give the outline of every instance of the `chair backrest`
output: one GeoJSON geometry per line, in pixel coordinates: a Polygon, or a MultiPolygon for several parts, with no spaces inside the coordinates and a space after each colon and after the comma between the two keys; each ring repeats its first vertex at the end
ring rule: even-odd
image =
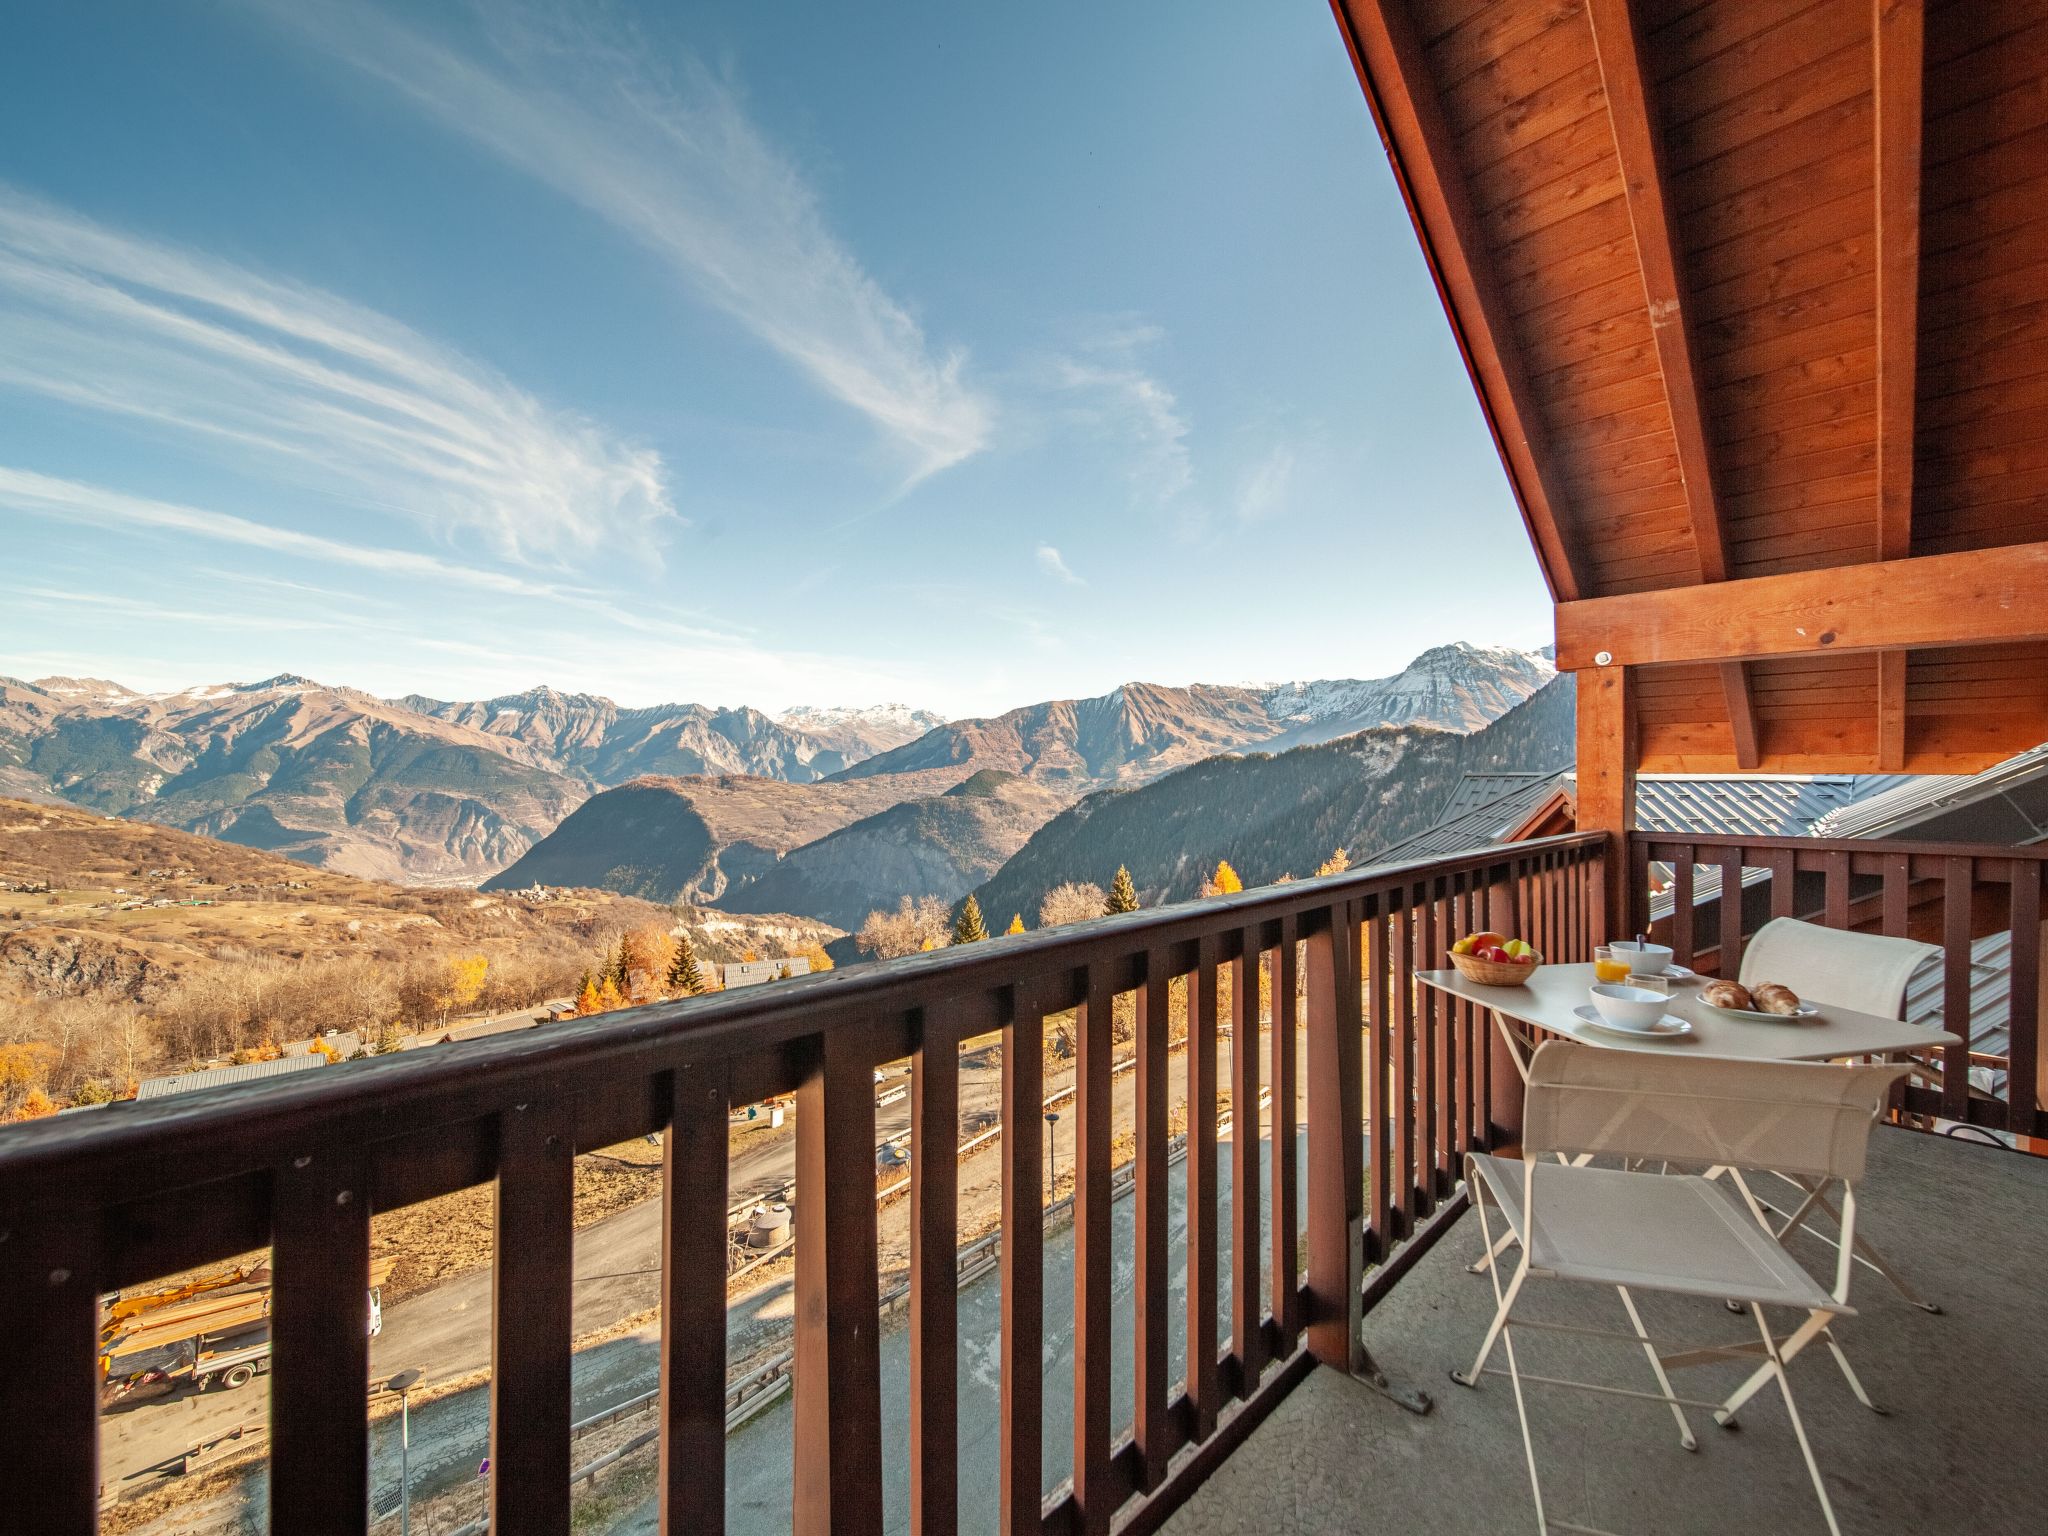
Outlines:
{"type": "Polygon", "coordinates": [[[1789,918],[1768,921],[1745,946],[1739,980],[1745,985],[1777,981],[1807,999],[1889,1019],[1903,1019],[1905,994],[1911,977],[1922,964],[1941,953],[1938,947],[1916,941],[1836,929],[1789,918]]]}
{"type": "Polygon", "coordinates": [[[1531,1061],[1524,1117],[1524,1157],[1587,1153],[1695,1164],[1773,1170],[1853,1183],[1863,1175],[1869,1131],[1892,1086],[1910,1070],[1904,1065],[1857,1066],[1716,1058],[1605,1048],[1555,1040],[1543,1044],[1531,1061]]]}

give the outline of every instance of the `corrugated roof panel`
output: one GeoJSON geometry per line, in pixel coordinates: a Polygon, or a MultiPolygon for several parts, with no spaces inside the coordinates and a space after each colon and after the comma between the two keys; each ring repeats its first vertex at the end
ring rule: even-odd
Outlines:
{"type": "Polygon", "coordinates": [[[142,1081],[137,1090],[136,1099],[142,1100],[219,1087],[255,1082],[324,1065],[324,1058],[314,1054],[298,1054],[213,1069],[174,1074],[142,1081]]]}
{"type": "Polygon", "coordinates": [[[1461,777],[1440,809],[1436,824],[1441,825],[1497,800],[1507,794],[1536,782],[1555,778],[1553,773],[1525,772],[1468,772],[1461,777]]]}
{"type": "Polygon", "coordinates": [[[1986,802],[1999,801],[2004,840],[2039,841],[2048,831],[2037,787],[2048,783],[2048,745],[2042,745],[1975,775],[1892,776],[1881,793],[1862,795],[1854,805],[1829,814],[1814,828],[1817,836],[1849,838],[1903,837],[1928,824],[1986,802]]]}

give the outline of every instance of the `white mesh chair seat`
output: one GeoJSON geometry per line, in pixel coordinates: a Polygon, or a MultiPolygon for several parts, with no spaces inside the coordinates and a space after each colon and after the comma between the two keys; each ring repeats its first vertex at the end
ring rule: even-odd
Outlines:
{"type": "Polygon", "coordinates": [[[1541,1162],[1531,1169],[1537,1214],[1533,1236],[1528,1233],[1522,1205],[1524,1163],[1475,1153],[1469,1160],[1526,1248],[1531,1275],[1845,1314],[1853,1310],[1835,1300],[1762,1229],[1731,1186],[1696,1176],[1670,1176],[1541,1162]]]}
{"type": "Polygon", "coordinates": [[[1745,1186],[1698,1176],[1632,1171],[1634,1162],[1777,1171],[1844,1186],[1844,1239],[1854,1242],[1854,1185],[1864,1172],[1870,1126],[1905,1068],[1650,1055],[1553,1040],[1539,1049],[1528,1066],[1522,1160],[1470,1153],[1465,1170],[1490,1253],[1492,1212],[1499,1210],[1520,1242],[1520,1265],[1504,1288],[1499,1263],[1487,1265],[1498,1307],[1470,1370],[1452,1377],[1470,1388],[1488,1374],[1511,1378],[1540,1533],[1550,1530],[1523,1389],[1525,1381],[1664,1402],[1675,1417],[1684,1449],[1697,1446],[1668,1371],[1735,1359],[1755,1366],[1747,1381],[1719,1403],[1694,1402],[1726,1426],[1761,1387],[1776,1383],[1830,1531],[1840,1532],[1784,1368],[1795,1357],[1847,1314],[1849,1259],[1845,1244],[1833,1291],[1824,1290],[1780,1245],[1745,1186]],[[1641,1349],[1659,1390],[1654,1393],[1547,1376],[1525,1376],[1517,1360],[1516,1331],[1548,1328],[1581,1335],[1602,1331],[1516,1316],[1517,1301],[1529,1281],[1563,1279],[1615,1287],[1633,1332],[1610,1334],[1641,1349]],[[1757,1340],[1662,1351],[1646,1331],[1632,1295],[1638,1289],[1746,1305],[1757,1330],[1757,1340]],[[1804,1312],[1804,1320],[1781,1339],[1766,1320],[1767,1305],[1804,1312]],[[1590,1166],[1597,1156],[1619,1158],[1622,1169],[1590,1166]],[[1487,1365],[1498,1344],[1506,1358],[1505,1370],[1487,1365]]]}

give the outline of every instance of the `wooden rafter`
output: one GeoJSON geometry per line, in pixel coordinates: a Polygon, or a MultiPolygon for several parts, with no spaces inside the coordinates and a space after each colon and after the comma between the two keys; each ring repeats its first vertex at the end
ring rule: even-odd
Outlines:
{"type": "Polygon", "coordinates": [[[1716,497],[1687,304],[1665,173],[1661,135],[1629,0],[1585,0],[1637,249],[1647,309],[1677,444],[1679,465],[1703,582],[1725,580],[1728,569],[1726,540],[1716,497]]]}
{"type": "Polygon", "coordinates": [[[1508,310],[1491,267],[1477,211],[1459,165],[1450,128],[1405,0],[1330,0],[1476,390],[1480,396],[1553,597],[1560,602],[1579,598],[1584,591],[1561,523],[1563,505],[1508,310]]]}
{"type": "MultiPolygon", "coordinates": [[[[1728,576],[1727,540],[1716,487],[1686,289],[1668,187],[1658,110],[1629,0],[1587,0],[1586,6],[1638,256],[1646,307],[1668,405],[1701,580],[1712,584],[1728,576]]],[[[1738,766],[1753,770],[1760,761],[1756,712],[1746,669],[1738,662],[1722,665],[1720,675],[1738,766]]]]}
{"type": "MultiPolygon", "coordinates": [[[[1878,400],[1878,559],[1903,559],[1911,554],[1916,396],[1924,30],[1923,0],[1873,0],[1878,400]]],[[[1884,652],[1879,661],[1878,768],[1894,771],[1903,766],[1905,749],[1905,652],[1884,652]]]]}
{"type": "Polygon", "coordinates": [[[1673,588],[1562,603],[1557,608],[1557,666],[1573,672],[1598,665],[1729,661],[1764,657],[2048,640],[2048,541],[1727,581],[1718,585],[1673,588]]]}

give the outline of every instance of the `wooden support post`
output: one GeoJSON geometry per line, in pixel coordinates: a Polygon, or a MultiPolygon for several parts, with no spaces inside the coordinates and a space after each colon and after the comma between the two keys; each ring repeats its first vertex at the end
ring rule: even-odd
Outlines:
{"type": "Polygon", "coordinates": [[[664,1140],[662,1207],[662,1282],[664,1299],[659,1356],[660,1415],[658,1457],[661,1533],[670,1536],[725,1528],[726,1287],[729,1185],[728,1097],[724,1069],[687,1062],[673,1070],[670,1086],[671,1116],[664,1140]]]}
{"type": "Polygon", "coordinates": [[[1629,837],[1635,826],[1636,727],[1630,672],[1626,667],[1607,664],[1577,674],[1577,831],[1606,834],[1602,874],[1597,886],[1592,932],[1596,944],[1618,936],[1629,926],[1629,837]]]}
{"type": "MultiPolygon", "coordinates": [[[[495,1204],[491,1405],[491,1530],[521,1536],[569,1536],[570,1516],[571,1367],[575,1105],[571,1098],[515,1106],[500,1116],[498,1175],[495,1204]]],[[[298,1529],[290,1520],[279,1529],[298,1529]]]]}
{"type": "Polygon", "coordinates": [[[794,1386],[794,1536],[879,1536],[883,1523],[876,1213],[874,1201],[875,1109],[871,1053],[865,1031],[848,1022],[835,1022],[818,1037],[815,1062],[797,1094],[794,1386]]]}

